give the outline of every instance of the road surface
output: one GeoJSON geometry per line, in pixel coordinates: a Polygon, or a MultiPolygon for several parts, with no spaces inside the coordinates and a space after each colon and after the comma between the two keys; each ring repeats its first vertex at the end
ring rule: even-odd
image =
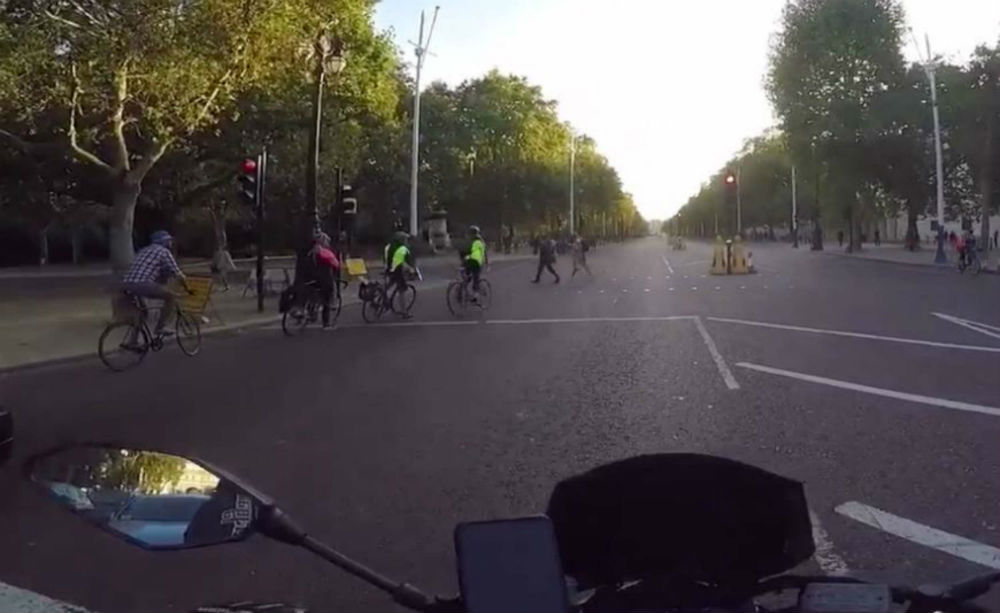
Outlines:
{"type": "MultiPolygon", "coordinates": [[[[541,512],[555,481],[599,464],[641,453],[690,451],[728,456],[805,482],[814,520],[818,554],[804,569],[910,583],[952,580],[1000,566],[1000,445],[1000,277],[961,277],[954,271],[855,260],[778,245],[752,246],[758,275],[709,277],[710,246],[693,244],[685,251],[669,251],[662,237],[597,248],[589,254],[593,277],[570,278],[568,257],[559,261],[562,283],[530,284],[534,262],[506,262],[487,273],[497,296],[485,320],[454,324],[440,288],[419,293],[415,318],[403,325],[364,325],[356,307],[345,308],[339,330],[289,339],[273,326],[206,339],[201,356],[191,359],[173,349],[148,357],[139,369],[121,374],[106,372],[96,359],[0,377],[0,401],[15,411],[18,431],[15,463],[48,446],[68,440],[114,440],[197,455],[240,474],[273,497],[314,534],[381,571],[438,593],[457,591],[452,531],[456,522],[541,512]]],[[[42,500],[13,465],[0,470],[0,581],[96,611],[183,611],[200,604],[245,600],[298,602],[318,610],[391,610],[388,598],[303,551],[255,538],[239,545],[150,554],[88,527],[42,500]]],[[[1000,610],[1000,595],[983,602],[1000,610]]]]}

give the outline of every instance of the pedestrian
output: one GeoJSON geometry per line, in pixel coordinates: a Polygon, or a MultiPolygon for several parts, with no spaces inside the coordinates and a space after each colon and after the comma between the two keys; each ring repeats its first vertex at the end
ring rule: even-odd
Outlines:
{"type": "Polygon", "coordinates": [[[231,288],[228,279],[228,275],[236,271],[237,269],[229,251],[225,249],[220,249],[215,252],[210,268],[211,273],[219,278],[223,285],[222,291],[227,291],[231,288]]]}
{"type": "Polygon", "coordinates": [[[575,277],[579,269],[586,270],[588,276],[593,276],[589,268],[586,261],[586,254],[589,249],[587,242],[582,239],[579,235],[575,235],[572,247],[573,268],[571,276],[575,277]]]}
{"type": "Polygon", "coordinates": [[[1000,230],[995,230],[993,234],[993,243],[994,249],[1000,247],[1000,230]]]}
{"type": "Polygon", "coordinates": [[[839,230],[837,234],[838,242],[839,246],[843,247],[844,238],[844,234],[843,230],[839,230]]]}
{"type": "Polygon", "coordinates": [[[877,228],[874,232],[874,243],[876,246],[880,246],[881,242],[881,237],[880,232],[877,228]]]}
{"type": "Polygon", "coordinates": [[[556,261],[556,241],[551,237],[546,239],[541,239],[539,245],[539,262],[536,277],[532,282],[538,284],[540,279],[543,269],[547,269],[555,278],[554,283],[560,283],[560,278],[553,265],[556,261]]]}

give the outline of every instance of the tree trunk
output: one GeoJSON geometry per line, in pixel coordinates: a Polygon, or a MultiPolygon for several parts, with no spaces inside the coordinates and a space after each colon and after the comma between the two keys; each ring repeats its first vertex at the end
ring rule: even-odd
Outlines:
{"type": "Polygon", "coordinates": [[[112,206],[109,229],[109,247],[112,269],[117,273],[124,273],[133,261],[134,251],[132,238],[135,208],[140,191],[139,185],[125,182],[124,180],[116,180],[112,187],[112,206]]]}
{"type": "Polygon", "coordinates": [[[907,207],[907,219],[906,244],[906,248],[911,251],[915,251],[920,249],[920,239],[917,227],[917,213],[914,207],[911,205],[907,207]]]}
{"type": "Polygon", "coordinates": [[[39,265],[44,266],[48,264],[49,258],[49,254],[48,233],[51,226],[47,223],[41,230],[39,234],[39,265]]]}
{"type": "Polygon", "coordinates": [[[77,266],[81,261],[82,244],[81,239],[81,228],[75,226],[71,232],[72,263],[77,266]]]}

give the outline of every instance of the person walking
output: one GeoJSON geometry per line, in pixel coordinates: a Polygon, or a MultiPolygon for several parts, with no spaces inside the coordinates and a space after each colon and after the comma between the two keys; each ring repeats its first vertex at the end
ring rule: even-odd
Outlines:
{"type": "Polygon", "coordinates": [[[539,283],[543,269],[547,269],[555,278],[554,283],[560,283],[560,278],[553,265],[556,261],[556,241],[550,238],[540,240],[538,252],[539,252],[539,262],[536,276],[532,283],[539,283]]]}
{"type": "Polygon", "coordinates": [[[843,230],[839,230],[837,234],[838,243],[842,248],[844,239],[844,234],[843,230]]]}
{"type": "Polygon", "coordinates": [[[1000,230],[995,230],[993,234],[993,245],[994,249],[1000,248],[1000,230]]]}
{"type": "Polygon", "coordinates": [[[877,228],[874,232],[874,242],[875,246],[880,246],[881,244],[881,237],[880,232],[877,228]]]}
{"type": "Polygon", "coordinates": [[[575,235],[574,240],[571,247],[572,253],[573,268],[571,277],[574,277],[580,269],[585,270],[589,276],[593,276],[586,262],[586,253],[589,248],[587,244],[579,235],[575,235]]]}

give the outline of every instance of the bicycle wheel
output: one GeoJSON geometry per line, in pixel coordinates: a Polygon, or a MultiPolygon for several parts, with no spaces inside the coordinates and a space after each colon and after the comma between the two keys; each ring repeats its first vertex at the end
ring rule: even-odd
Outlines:
{"type": "Polygon", "coordinates": [[[112,370],[118,372],[126,370],[137,365],[144,359],[150,348],[150,339],[149,334],[145,326],[135,324],[131,322],[117,322],[108,325],[101,334],[99,341],[99,357],[106,366],[112,370]]]}
{"type": "Polygon", "coordinates": [[[446,292],[446,302],[449,310],[454,317],[463,317],[466,309],[466,305],[463,288],[463,283],[459,281],[453,281],[448,286],[446,292]]]}
{"type": "Polygon", "coordinates": [[[412,309],[416,299],[416,290],[415,286],[411,284],[407,284],[402,288],[397,288],[393,290],[392,298],[390,302],[390,306],[394,313],[401,315],[408,315],[412,309]]]}
{"type": "Polygon", "coordinates": [[[383,288],[379,287],[375,291],[371,299],[364,302],[362,308],[362,315],[365,322],[369,323],[373,323],[379,319],[385,310],[384,304],[386,300],[383,288]]]}
{"type": "Polygon", "coordinates": [[[339,283],[335,288],[331,299],[330,310],[330,324],[331,326],[335,325],[340,315],[342,308],[342,291],[341,286],[339,283]]]}
{"type": "Polygon", "coordinates": [[[480,284],[478,302],[478,306],[483,310],[487,310],[491,307],[493,294],[491,285],[487,279],[481,279],[480,284]]]}
{"type": "Polygon", "coordinates": [[[200,325],[195,316],[178,311],[176,322],[176,338],[178,345],[184,354],[191,356],[195,356],[200,350],[201,340],[200,325]]]}

